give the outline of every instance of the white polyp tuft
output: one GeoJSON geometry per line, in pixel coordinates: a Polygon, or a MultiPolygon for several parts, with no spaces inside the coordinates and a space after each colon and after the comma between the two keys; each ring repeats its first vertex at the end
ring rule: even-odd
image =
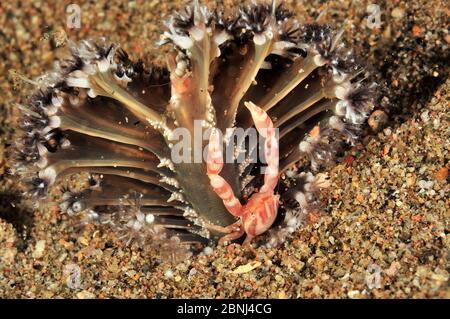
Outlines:
{"type": "Polygon", "coordinates": [[[52,97],[52,105],[56,107],[58,107],[62,106],[63,100],[63,98],[57,95],[52,97]]]}
{"type": "Polygon", "coordinates": [[[346,100],[341,100],[343,101],[338,102],[336,106],[336,114],[342,116],[344,116],[347,121],[353,124],[362,124],[366,118],[367,116],[367,112],[362,111],[360,112],[352,105],[350,101],[346,100]]]}
{"type": "Polygon", "coordinates": [[[72,211],[76,213],[78,213],[84,210],[85,208],[85,207],[84,203],[80,201],[77,201],[72,204],[72,211]]]}
{"type": "Polygon", "coordinates": [[[345,73],[341,72],[335,68],[333,68],[333,80],[334,82],[340,84],[338,83],[343,83],[345,81],[349,78],[349,75],[345,73]]]}
{"type": "Polygon", "coordinates": [[[328,174],[326,173],[319,173],[315,178],[314,182],[313,183],[315,188],[327,188],[331,186],[331,183],[329,179],[328,178],[328,174]]]}
{"type": "Polygon", "coordinates": [[[320,67],[326,64],[328,62],[319,54],[315,54],[312,59],[313,59],[313,61],[317,67],[320,67]]]}
{"type": "Polygon", "coordinates": [[[307,183],[304,185],[304,189],[308,192],[310,192],[312,189],[311,183],[307,183]]]}
{"type": "Polygon", "coordinates": [[[148,224],[152,224],[155,220],[155,218],[153,214],[147,214],[145,218],[146,223],[148,224]]]}
{"type": "Polygon", "coordinates": [[[91,68],[88,69],[87,66],[82,69],[84,70],[75,70],[69,74],[71,77],[76,78],[87,78],[90,73],[94,74],[95,72],[95,68],[91,65],[90,64],[91,68]]]}
{"type": "Polygon", "coordinates": [[[67,211],[69,207],[69,203],[66,201],[64,201],[60,203],[59,206],[59,207],[62,212],[66,212],[67,211]]]}
{"type": "Polygon", "coordinates": [[[336,98],[343,100],[347,97],[351,89],[351,84],[347,82],[345,82],[335,87],[335,90],[334,90],[336,98]]]}
{"type": "Polygon", "coordinates": [[[55,181],[57,176],[57,174],[54,168],[50,166],[51,167],[48,167],[42,171],[39,172],[39,178],[40,178],[47,181],[48,185],[52,185],[55,181]]]}
{"type": "Polygon", "coordinates": [[[300,175],[305,176],[306,176],[306,182],[311,183],[315,181],[315,176],[310,172],[306,173],[303,173],[300,175]]]}
{"type": "Polygon", "coordinates": [[[69,191],[65,191],[62,195],[62,199],[65,201],[67,201],[71,199],[72,197],[72,193],[69,191]]]}
{"type": "Polygon", "coordinates": [[[189,207],[188,207],[184,209],[183,213],[183,217],[186,217],[197,218],[198,216],[197,212],[193,209],[189,207]]]}
{"type": "MultiPolygon", "coordinates": [[[[139,210],[138,210],[135,215],[136,215],[137,222],[138,220],[140,223],[144,223],[146,216],[146,215],[139,210]]],[[[142,198],[142,196],[139,197],[142,198]]],[[[141,193],[140,195],[142,195],[141,193]]]]}
{"type": "Polygon", "coordinates": [[[112,68],[116,68],[116,63],[114,61],[114,56],[118,47],[117,46],[113,46],[107,56],[106,59],[112,68]]]}
{"type": "Polygon", "coordinates": [[[49,118],[49,122],[48,126],[51,128],[59,128],[61,125],[61,118],[58,116],[52,116],[49,118]]]}
{"type": "Polygon", "coordinates": [[[200,28],[196,26],[193,26],[189,31],[189,33],[194,40],[198,42],[199,42],[204,38],[205,32],[205,31],[200,28]]]}
{"type": "Polygon", "coordinates": [[[253,43],[254,41],[255,45],[261,46],[265,44],[267,40],[266,35],[262,33],[258,34],[255,34],[253,38],[253,43]]]}
{"type": "Polygon", "coordinates": [[[288,227],[292,227],[296,228],[298,225],[299,224],[297,218],[295,218],[295,217],[291,215],[292,216],[286,216],[286,223],[288,227]]]}
{"type": "Polygon", "coordinates": [[[217,46],[219,46],[226,42],[226,41],[230,39],[230,37],[226,31],[221,31],[221,32],[215,35],[214,38],[214,42],[215,42],[217,46]]]}
{"type": "Polygon", "coordinates": [[[348,104],[349,102],[345,100],[340,100],[342,101],[337,102],[335,112],[338,116],[345,116],[347,111],[348,104]]]}
{"type": "Polygon", "coordinates": [[[170,178],[166,176],[164,176],[158,180],[161,182],[172,186],[176,186],[173,184],[177,182],[176,181],[174,178],[170,178]]]}
{"type": "Polygon", "coordinates": [[[84,75],[80,77],[87,77],[88,75],[92,75],[96,73],[97,71],[96,66],[92,64],[85,64],[82,70],[77,70],[73,72],[72,73],[71,75],[76,72],[78,73],[79,72],[84,74],[84,75]]]}
{"type": "Polygon", "coordinates": [[[168,200],[166,201],[168,202],[177,201],[184,202],[184,199],[182,194],[178,192],[172,192],[168,200]]]}
{"type": "Polygon", "coordinates": [[[296,174],[294,170],[289,169],[289,170],[286,171],[285,174],[288,178],[293,178],[295,175],[296,174]]]}
{"type": "Polygon", "coordinates": [[[131,221],[131,228],[136,231],[138,231],[143,227],[142,223],[138,220],[133,220],[135,221],[131,221]]]}
{"type": "Polygon", "coordinates": [[[37,143],[37,149],[40,156],[45,156],[48,152],[47,148],[41,144],[39,143],[37,143]]]}
{"type": "Polygon", "coordinates": [[[99,214],[95,211],[90,209],[87,214],[88,221],[89,220],[98,220],[99,218],[99,214]]]}
{"type": "Polygon", "coordinates": [[[175,73],[178,77],[182,77],[185,73],[186,71],[187,65],[186,61],[182,60],[181,60],[179,61],[178,61],[176,66],[175,73]]]}
{"type": "Polygon", "coordinates": [[[172,161],[168,158],[160,158],[160,163],[156,166],[159,168],[167,167],[168,168],[172,171],[174,171],[174,165],[172,161]]]}
{"type": "Polygon", "coordinates": [[[330,116],[329,123],[330,127],[336,130],[341,132],[345,129],[345,125],[344,124],[340,119],[338,116],[332,116],[331,118],[330,116]]]}
{"type": "Polygon", "coordinates": [[[71,143],[70,142],[67,138],[63,138],[65,139],[62,139],[60,145],[62,149],[68,149],[66,148],[70,147],[71,143]]]}
{"type": "Polygon", "coordinates": [[[305,194],[301,193],[303,192],[299,192],[294,196],[295,200],[299,203],[302,208],[308,207],[306,206],[308,205],[305,194]]]}
{"type": "Polygon", "coordinates": [[[275,42],[272,49],[272,53],[280,55],[283,55],[286,50],[290,48],[295,47],[295,44],[287,41],[278,41],[276,42],[275,42]]]}
{"type": "Polygon", "coordinates": [[[299,150],[304,153],[308,153],[311,152],[312,148],[312,146],[309,142],[305,141],[301,141],[303,142],[300,142],[299,146],[299,150]]]}
{"type": "Polygon", "coordinates": [[[88,79],[86,78],[68,77],[66,80],[66,84],[69,86],[73,87],[86,88],[90,88],[90,85],[88,79]]]}
{"type": "Polygon", "coordinates": [[[102,59],[97,62],[97,64],[98,70],[102,73],[107,72],[109,70],[110,66],[110,62],[105,58],[102,59]]]}
{"type": "Polygon", "coordinates": [[[46,167],[48,165],[48,161],[46,157],[44,156],[45,157],[40,157],[38,161],[35,164],[37,167],[42,169],[46,167]]]}
{"type": "Polygon", "coordinates": [[[211,255],[213,253],[213,249],[211,247],[207,246],[203,249],[203,253],[206,255],[211,255]]]}
{"type": "Polygon", "coordinates": [[[94,98],[98,95],[93,89],[89,89],[87,93],[87,94],[90,98],[94,98]]]}
{"type": "Polygon", "coordinates": [[[59,106],[55,106],[52,102],[52,104],[48,105],[44,111],[47,116],[51,116],[57,113],[59,108],[59,106]]]}
{"type": "Polygon", "coordinates": [[[165,32],[164,35],[165,36],[170,39],[178,46],[183,49],[188,50],[193,47],[193,42],[191,38],[186,36],[181,36],[177,34],[173,26],[173,24],[171,21],[168,25],[170,30],[170,34],[169,32],[165,32]]]}

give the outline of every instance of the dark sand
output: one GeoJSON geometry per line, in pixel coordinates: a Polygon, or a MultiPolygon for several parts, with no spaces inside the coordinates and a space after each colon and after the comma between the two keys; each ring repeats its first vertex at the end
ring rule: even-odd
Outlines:
{"type": "MultiPolygon", "coordinates": [[[[303,227],[282,247],[275,249],[257,249],[258,255],[237,245],[219,248],[175,265],[162,260],[158,254],[136,245],[127,248],[108,230],[95,225],[79,226],[76,220],[61,215],[47,201],[36,211],[30,201],[23,199],[17,181],[5,173],[10,164],[4,155],[14,136],[16,120],[12,104],[24,101],[31,88],[10,71],[15,71],[31,79],[51,68],[52,62],[59,54],[56,48],[65,39],[65,31],[71,40],[103,35],[118,43],[134,57],[162,61],[163,51],[153,48],[162,27],[161,21],[176,8],[183,7],[187,2],[131,1],[121,5],[121,1],[100,0],[95,2],[81,1],[82,25],[80,30],[65,30],[65,5],[58,1],[1,1],[0,6],[0,124],[0,298],[103,298],[110,297],[137,298],[210,297],[339,298],[449,298],[449,177],[449,118],[450,82],[447,78],[449,69],[449,24],[450,10],[444,1],[388,1],[381,4],[383,24],[380,29],[368,29],[365,24],[367,1],[329,1],[327,22],[340,29],[346,19],[346,39],[371,66],[380,94],[376,106],[389,114],[388,126],[377,134],[372,132],[357,146],[349,151],[344,161],[328,172],[333,186],[323,195],[326,206],[324,215],[316,224],[303,227]]],[[[320,1],[287,1],[290,7],[296,7],[300,20],[311,21],[325,7],[316,4],[320,1]]],[[[233,1],[224,1],[228,7],[233,1]]]]}

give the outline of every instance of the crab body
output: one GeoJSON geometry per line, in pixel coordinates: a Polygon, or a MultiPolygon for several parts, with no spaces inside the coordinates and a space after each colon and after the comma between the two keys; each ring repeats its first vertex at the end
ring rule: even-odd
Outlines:
{"type": "Polygon", "coordinates": [[[273,224],[277,216],[279,201],[279,196],[269,192],[265,192],[263,193],[257,193],[253,194],[246,205],[244,206],[242,216],[241,216],[243,228],[245,232],[250,239],[258,235],[265,233],[273,224]]]}

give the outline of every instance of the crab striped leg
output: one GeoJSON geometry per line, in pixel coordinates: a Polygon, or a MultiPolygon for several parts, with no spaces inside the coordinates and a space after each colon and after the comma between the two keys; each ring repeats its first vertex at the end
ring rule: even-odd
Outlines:
{"type": "Polygon", "coordinates": [[[264,184],[260,190],[260,192],[273,192],[278,182],[279,154],[279,146],[274,126],[272,121],[266,112],[251,102],[246,102],[245,105],[251,113],[255,126],[261,136],[262,135],[265,139],[265,158],[267,162],[267,165],[264,178],[264,184]]]}
{"type": "Polygon", "coordinates": [[[222,200],[227,210],[233,215],[237,217],[241,216],[242,212],[242,206],[239,200],[235,196],[231,187],[226,180],[222,178],[219,174],[223,167],[223,159],[222,148],[220,140],[219,135],[215,129],[213,129],[209,140],[207,160],[207,173],[210,180],[210,183],[213,188],[215,192],[222,200]]]}
{"type": "Polygon", "coordinates": [[[275,132],[275,128],[271,128],[267,130],[268,132],[265,142],[265,157],[267,162],[267,166],[265,172],[264,181],[264,185],[261,187],[260,192],[273,192],[275,188],[278,183],[279,173],[279,148],[277,138],[275,132]]]}

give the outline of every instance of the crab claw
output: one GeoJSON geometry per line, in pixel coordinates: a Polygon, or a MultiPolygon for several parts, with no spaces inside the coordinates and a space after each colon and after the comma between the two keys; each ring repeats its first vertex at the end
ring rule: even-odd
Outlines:
{"type": "Polygon", "coordinates": [[[265,138],[267,138],[267,130],[273,128],[273,123],[267,113],[252,102],[243,102],[246,107],[250,112],[256,128],[261,135],[265,138]]]}
{"type": "Polygon", "coordinates": [[[226,180],[219,175],[223,167],[223,157],[221,141],[219,134],[216,129],[213,129],[210,136],[208,148],[207,163],[207,173],[210,180],[210,183],[216,193],[223,201],[224,205],[231,214],[235,216],[241,216],[242,208],[240,201],[235,196],[231,187],[226,180]]]}
{"type": "Polygon", "coordinates": [[[211,133],[208,146],[207,165],[207,174],[217,175],[220,173],[223,167],[223,156],[221,144],[221,140],[219,134],[216,129],[212,129],[211,133]]]}
{"type": "Polygon", "coordinates": [[[272,121],[266,112],[252,102],[245,102],[244,104],[251,113],[255,126],[258,131],[265,139],[265,158],[268,165],[267,166],[265,172],[264,184],[259,192],[273,192],[273,191],[278,183],[279,167],[279,146],[275,129],[272,121]]]}

